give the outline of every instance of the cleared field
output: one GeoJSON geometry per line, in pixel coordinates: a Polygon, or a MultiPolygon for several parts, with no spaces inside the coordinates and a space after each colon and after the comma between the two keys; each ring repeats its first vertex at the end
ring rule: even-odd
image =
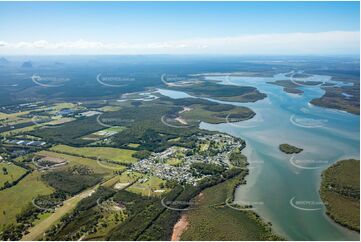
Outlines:
{"type": "Polygon", "coordinates": [[[66,118],[68,117],[63,118],[59,117],[59,118],[52,121],[46,123],[46,125],[58,125],[63,124],[69,122],[71,122],[75,120],[75,118],[66,118]]]}
{"type": "MultiPolygon", "coordinates": [[[[39,127],[50,125],[48,126],[64,124],[68,122],[74,121],[76,119],[70,118],[58,118],[60,119],[55,119],[49,122],[41,123],[36,124],[33,120],[29,119],[30,120],[22,120],[25,122],[30,122],[30,125],[25,127],[12,129],[7,131],[1,132],[1,135],[5,137],[22,134],[28,132],[32,131],[39,127]]],[[[22,123],[22,122],[23,121],[19,122],[16,124],[22,123]]]]}
{"type": "Polygon", "coordinates": [[[24,168],[11,164],[6,163],[2,162],[4,163],[0,163],[0,187],[2,187],[6,181],[11,182],[17,180],[21,175],[25,174],[26,170],[24,168]],[[5,174],[4,169],[6,169],[7,173],[8,174],[5,174]]]}
{"type": "Polygon", "coordinates": [[[71,165],[81,165],[86,166],[90,168],[96,173],[101,174],[107,176],[112,175],[113,171],[116,170],[121,170],[125,169],[125,167],[120,165],[110,164],[101,162],[93,159],[70,155],[59,153],[48,151],[41,151],[35,154],[42,156],[47,156],[55,158],[59,158],[67,160],[70,163],[66,166],[71,165]]]}
{"type": "Polygon", "coordinates": [[[167,164],[174,166],[180,165],[183,161],[180,159],[175,158],[171,158],[167,160],[166,163],[167,164]]]}
{"type": "Polygon", "coordinates": [[[169,139],[168,142],[176,142],[180,140],[180,137],[176,137],[178,138],[169,139]]]}
{"type": "Polygon", "coordinates": [[[1,119],[2,124],[5,125],[12,125],[21,124],[33,121],[29,118],[16,117],[12,117],[14,118],[3,120],[5,119],[1,119]]]}
{"type": "Polygon", "coordinates": [[[83,137],[82,138],[82,139],[87,140],[98,140],[104,138],[109,137],[120,132],[125,129],[125,127],[119,126],[114,126],[116,127],[112,127],[98,131],[94,133],[87,135],[83,137]]]}
{"type": "Polygon", "coordinates": [[[121,108],[117,106],[105,106],[100,108],[97,110],[104,112],[111,112],[120,110],[121,108]]]}
{"type": "Polygon", "coordinates": [[[64,109],[73,109],[77,107],[77,105],[72,103],[58,103],[50,107],[51,111],[49,113],[54,115],[55,114],[61,110],[64,109]]]}
{"type": "Polygon", "coordinates": [[[15,113],[5,114],[7,113],[1,113],[0,111],[0,120],[6,120],[7,123],[17,123],[28,122],[32,120],[29,118],[25,118],[21,117],[21,116],[29,114],[32,111],[42,111],[48,109],[49,109],[53,110],[48,113],[53,114],[54,114],[64,108],[72,108],[76,106],[75,104],[67,103],[60,103],[50,107],[42,106],[40,108],[40,106],[32,110],[19,112],[15,113]]]}
{"type": "Polygon", "coordinates": [[[161,184],[165,184],[165,181],[159,178],[154,176],[149,177],[143,176],[145,177],[140,178],[137,182],[125,190],[127,190],[127,191],[139,194],[143,196],[158,196],[162,194],[167,191],[169,191],[167,189],[163,188],[161,184]]]}
{"type": "Polygon", "coordinates": [[[18,214],[36,197],[39,195],[46,195],[50,194],[55,190],[41,181],[41,173],[37,171],[34,171],[19,182],[16,186],[0,191],[0,214],[1,212],[0,221],[0,228],[5,225],[10,224],[15,222],[16,216],[18,214]]]}
{"type": "Polygon", "coordinates": [[[26,127],[22,128],[16,129],[9,131],[3,132],[0,134],[4,137],[12,136],[15,135],[27,132],[32,131],[39,126],[37,125],[33,125],[31,126],[26,127]]]}
{"type": "Polygon", "coordinates": [[[247,240],[251,241],[258,240],[275,240],[280,239],[271,232],[269,227],[263,222],[257,218],[253,212],[236,210],[225,205],[226,199],[232,196],[234,186],[237,184],[238,180],[239,179],[235,178],[206,189],[193,200],[197,209],[188,210],[184,215],[188,226],[184,232],[180,236],[181,240],[208,240],[212,241],[235,240],[247,240]]]}
{"type": "Polygon", "coordinates": [[[16,157],[14,160],[14,161],[19,162],[23,162],[27,160],[31,160],[32,156],[31,158],[32,154],[24,154],[26,155],[16,157]]]}
{"type": "Polygon", "coordinates": [[[143,174],[136,172],[129,171],[125,171],[120,175],[116,176],[104,183],[102,185],[106,187],[113,187],[117,184],[118,184],[118,188],[115,189],[119,189],[121,186],[119,185],[123,185],[128,184],[133,182],[139,178],[143,176],[143,174]]]}
{"type": "Polygon", "coordinates": [[[50,150],[58,152],[76,155],[86,157],[93,158],[97,158],[119,162],[126,164],[130,164],[135,162],[138,160],[135,158],[131,156],[136,152],[132,150],[103,147],[82,147],[78,148],[65,145],[58,145],[53,147],[50,150]]]}
{"type": "Polygon", "coordinates": [[[331,166],[323,172],[320,192],[322,200],[325,202],[328,215],[337,222],[353,230],[359,231],[360,227],[360,199],[359,195],[360,189],[360,160],[342,160],[331,166]]]}
{"type": "Polygon", "coordinates": [[[202,143],[200,149],[200,151],[204,151],[208,150],[209,146],[209,143],[202,143]]]}
{"type": "Polygon", "coordinates": [[[25,111],[21,112],[13,113],[9,114],[3,113],[0,112],[0,119],[13,119],[18,117],[19,116],[25,115],[29,113],[31,111],[25,111]]]}

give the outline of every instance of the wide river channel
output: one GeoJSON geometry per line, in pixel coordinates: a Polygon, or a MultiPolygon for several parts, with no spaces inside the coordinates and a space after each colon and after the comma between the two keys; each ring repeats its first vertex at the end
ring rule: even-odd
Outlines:
{"type": "MultiPolygon", "coordinates": [[[[235,202],[242,204],[250,204],[259,215],[267,222],[271,222],[274,231],[289,240],[359,240],[359,233],[351,231],[333,222],[325,213],[325,208],[319,196],[319,190],[322,171],[338,160],[348,158],[359,159],[360,153],[359,147],[360,123],[359,116],[340,111],[314,106],[309,103],[313,98],[321,97],[324,92],[319,86],[299,86],[305,93],[301,95],[289,94],[284,92],[282,87],[268,84],[269,81],[289,79],[285,74],[279,74],[273,77],[208,76],[208,79],[218,80],[225,85],[253,86],[262,92],[267,94],[267,98],[253,103],[222,102],[212,99],[208,100],[248,107],[257,113],[255,117],[249,120],[236,123],[227,123],[217,124],[201,123],[200,127],[204,129],[224,132],[246,140],[247,146],[243,153],[248,157],[250,173],[247,179],[247,184],[237,187],[235,195],[235,202]],[[278,146],[282,143],[288,143],[304,149],[301,153],[294,155],[288,155],[280,152],[278,146]]],[[[159,93],[172,98],[192,97],[183,92],[160,89],[159,93]]],[[[312,76],[305,80],[330,81],[330,76],[312,76]]]]}

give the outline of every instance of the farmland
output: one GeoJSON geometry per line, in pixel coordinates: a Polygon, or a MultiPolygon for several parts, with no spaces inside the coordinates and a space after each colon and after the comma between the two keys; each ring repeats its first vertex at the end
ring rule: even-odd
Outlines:
{"type": "Polygon", "coordinates": [[[41,179],[41,173],[36,171],[27,176],[16,185],[10,188],[0,191],[0,202],[1,212],[2,216],[0,216],[0,228],[7,224],[14,223],[17,214],[21,212],[27,205],[31,203],[32,199],[40,195],[45,195],[50,194],[55,190],[44,183],[41,179]]]}
{"type": "Polygon", "coordinates": [[[123,188],[131,183],[135,182],[138,179],[143,176],[143,174],[135,172],[125,171],[120,175],[116,176],[104,183],[103,186],[110,187],[108,188],[113,187],[114,189],[118,189],[118,190],[123,188]]]}
{"type": "Polygon", "coordinates": [[[137,161],[137,159],[131,156],[136,152],[132,150],[122,149],[121,149],[106,147],[78,147],[80,148],[63,145],[59,145],[52,147],[50,150],[61,153],[77,155],[78,156],[91,158],[96,159],[98,158],[103,159],[119,162],[123,164],[130,164],[136,161],[137,161]]]}
{"type": "Polygon", "coordinates": [[[115,126],[117,127],[112,127],[102,130],[96,132],[82,137],[82,139],[87,140],[98,140],[104,138],[106,138],[115,134],[125,129],[123,128],[125,127],[119,127],[115,126]]]}
{"type": "Polygon", "coordinates": [[[5,182],[12,182],[16,180],[26,172],[27,171],[23,168],[10,163],[10,164],[3,162],[4,163],[0,163],[0,187],[2,187],[3,186],[5,182]]]}
{"type": "Polygon", "coordinates": [[[98,161],[94,159],[86,158],[78,156],[71,155],[54,152],[50,151],[44,151],[46,150],[36,153],[36,155],[41,156],[47,156],[56,158],[60,158],[69,161],[69,166],[79,165],[88,167],[94,171],[96,173],[101,174],[107,176],[111,175],[113,170],[121,170],[125,168],[124,166],[118,165],[111,169],[101,165],[99,165],[99,161],[98,161]]]}
{"type": "Polygon", "coordinates": [[[161,193],[165,193],[169,190],[164,188],[165,181],[157,177],[153,176],[148,177],[144,176],[144,177],[140,179],[135,183],[125,190],[127,190],[127,191],[142,195],[143,196],[159,196],[163,194],[161,193]]]}

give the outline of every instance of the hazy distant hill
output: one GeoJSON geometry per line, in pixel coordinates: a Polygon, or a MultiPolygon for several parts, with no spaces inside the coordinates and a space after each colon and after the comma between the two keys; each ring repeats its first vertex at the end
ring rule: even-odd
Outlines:
{"type": "Polygon", "coordinates": [[[6,58],[2,57],[0,59],[0,65],[6,64],[10,63],[9,62],[6,58]]]}

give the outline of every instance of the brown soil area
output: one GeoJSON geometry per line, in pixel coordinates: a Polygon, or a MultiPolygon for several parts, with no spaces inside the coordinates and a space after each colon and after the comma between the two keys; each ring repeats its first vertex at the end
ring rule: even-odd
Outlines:
{"type": "Polygon", "coordinates": [[[182,215],[180,219],[175,225],[173,229],[173,233],[172,236],[171,241],[179,241],[182,234],[187,228],[188,227],[188,223],[186,215],[182,215]]]}

